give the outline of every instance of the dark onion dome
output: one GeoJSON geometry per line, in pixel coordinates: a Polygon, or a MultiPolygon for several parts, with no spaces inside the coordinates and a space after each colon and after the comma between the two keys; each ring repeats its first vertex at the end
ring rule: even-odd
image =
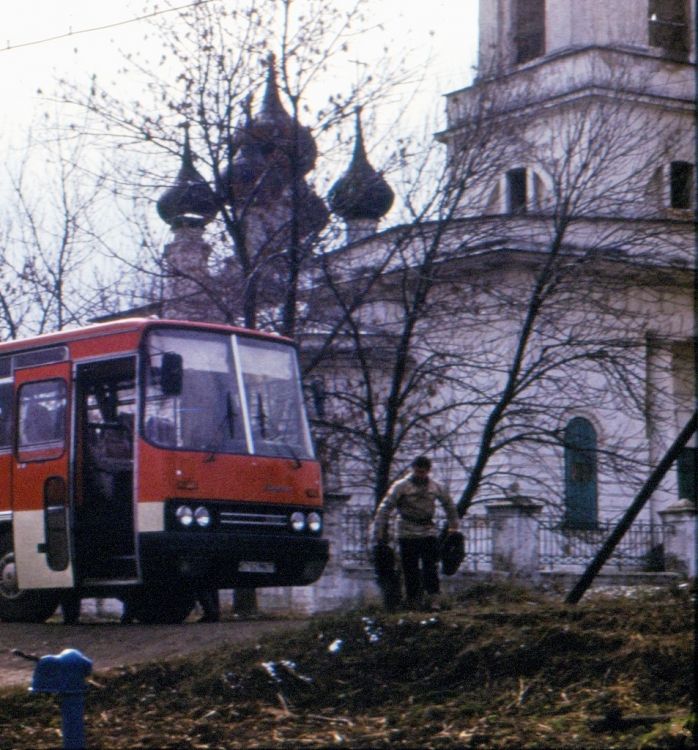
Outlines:
{"type": "Polygon", "coordinates": [[[356,110],[356,132],[354,149],[351,163],[347,170],[333,185],[328,196],[330,206],[334,212],[346,221],[357,219],[367,219],[378,220],[386,214],[393,204],[394,193],[381,174],[369,164],[365,150],[360,119],[360,109],[356,110]]]}
{"type": "Polygon", "coordinates": [[[299,233],[302,238],[310,236],[308,235],[319,233],[327,224],[329,220],[329,212],[322,198],[302,179],[298,184],[298,201],[299,205],[298,214],[299,233]]]}
{"type": "Polygon", "coordinates": [[[218,211],[218,207],[214,192],[202,176],[194,167],[189,138],[188,128],[185,133],[185,139],[180,170],[177,176],[175,184],[164,192],[157,203],[157,211],[161,218],[173,228],[186,227],[203,227],[213,219],[218,211]]]}
{"type": "Polygon", "coordinates": [[[277,199],[288,184],[289,178],[287,170],[281,168],[275,159],[265,157],[258,148],[246,146],[239,147],[235,156],[223,174],[223,183],[228,189],[228,199],[232,204],[250,200],[254,204],[266,204],[277,199]]]}
{"type": "Polygon", "coordinates": [[[317,154],[317,147],[309,128],[303,126],[286,112],[281,102],[277,83],[274,55],[269,55],[267,81],[260,111],[238,130],[235,137],[236,156],[226,174],[232,198],[246,198],[254,192],[254,202],[261,202],[278,197],[282,189],[288,186],[294,175],[298,178],[307,174],[314,167],[317,154]]]}

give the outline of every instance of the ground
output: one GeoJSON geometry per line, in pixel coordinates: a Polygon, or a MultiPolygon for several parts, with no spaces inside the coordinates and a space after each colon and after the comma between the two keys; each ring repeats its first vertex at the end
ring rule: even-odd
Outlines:
{"type": "Polygon", "coordinates": [[[64,626],[57,615],[44,625],[0,623],[0,687],[19,686],[29,687],[36,662],[17,655],[12,651],[19,651],[28,655],[41,656],[60,653],[64,648],[76,648],[92,660],[95,673],[121,666],[153,661],[161,661],[184,655],[190,650],[214,649],[218,647],[243,645],[267,633],[301,626],[304,621],[291,619],[260,619],[238,620],[228,617],[226,622],[212,623],[197,623],[195,615],[182,625],[121,625],[116,617],[97,617],[83,614],[80,625],[64,626]]]}
{"type": "MultiPolygon", "coordinates": [[[[111,623],[64,628],[56,623],[23,629],[0,624],[4,646],[41,653],[54,652],[66,645],[77,646],[96,662],[84,701],[88,748],[284,748],[289,747],[424,748],[693,748],[694,653],[695,596],[689,587],[619,596],[587,597],[575,607],[562,604],[560,599],[496,584],[481,584],[454,598],[447,610],[432,614],[410,611],[387,614],[373,608],[299,621],[227,621],[213,625],[188,622],[181,626],[121,626],[111,623]]],[[[0,750],[60,746],[60,710],[55,696],[33,695],[18,687],[0,690],[0,750]]]]}

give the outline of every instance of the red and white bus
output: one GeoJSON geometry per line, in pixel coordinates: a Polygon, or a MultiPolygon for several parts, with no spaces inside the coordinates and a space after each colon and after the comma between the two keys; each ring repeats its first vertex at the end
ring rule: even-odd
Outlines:
{"type": "Polygon", "coordinates": [[[303,404],[296,350],[290,341],[279,337],[215,324],[134,318],[0,344],[0,620],[44,622],[65,595],[121,598],[140,622],[179,622],[189,615],[197,589],[306,585],[318,580],[328,559],[328,542],[322,538],[322,489],[303,404]]]}

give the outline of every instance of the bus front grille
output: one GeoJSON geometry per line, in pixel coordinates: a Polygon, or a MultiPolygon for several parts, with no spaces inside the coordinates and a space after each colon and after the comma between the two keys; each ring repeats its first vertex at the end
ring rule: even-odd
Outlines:
{"type": "Polygon", "coordinates": [[[221,511],[219,517],[220,525],[223,526],[243,528],[258,527],[286,527],[288,523],[287,515],[273,514],[250,513],[227,511],[221,511]]]}

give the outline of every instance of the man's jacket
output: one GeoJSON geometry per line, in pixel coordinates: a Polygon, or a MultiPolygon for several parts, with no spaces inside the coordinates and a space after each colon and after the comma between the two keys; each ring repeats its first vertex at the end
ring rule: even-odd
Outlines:
{"type": "Polygon", "coordinates": [[[447,516],[450,527],[457,528],[459,519],[452,499],[445,486],[429,478],[427,484],[423,486],[415,484],[410,476],[393,483],[377,509],[373,524],[372,543],[376,543],[387,536],[389,519],[393,511],[398,511],[397,537],[408,538],[436,536],[437,532],[434,522],[436,500],[440,502],[447,516]]]}

